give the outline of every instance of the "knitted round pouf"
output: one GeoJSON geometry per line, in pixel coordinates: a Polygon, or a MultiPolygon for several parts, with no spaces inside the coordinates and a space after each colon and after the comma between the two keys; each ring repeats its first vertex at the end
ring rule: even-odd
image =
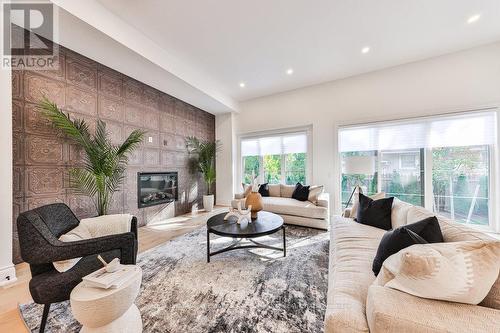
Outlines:
{"type": "Polygon", "coordinates": [[[74,316],[83,326],[81,332],[85,332],[102,333],[106,332],[111,333],[117,332],[138,333],[142,332],[142,321],[140,313],[136,305],[133,303],[137,296],[141,285],[142,277],[142,269],[136,265],[134,273],[123,285],[117,288],[104,289],[86,286],[84,281],[75,287],[71,293],[70,300],[72,312],[74,316]]]}

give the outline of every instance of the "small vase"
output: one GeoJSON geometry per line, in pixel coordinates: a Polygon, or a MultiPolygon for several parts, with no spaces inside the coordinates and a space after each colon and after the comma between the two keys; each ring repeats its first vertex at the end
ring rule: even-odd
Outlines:
{"type": "Polygon", "coordinates": [[[251,216],[252,220],[257,218],[257,213],[263,209],[263,203],[261,194],[257,192],[252,192],[247,196],[246,201],[246,207],[252,206],[251,209],[251,216]]]}
{"type": "Polygon", "coordinates": [[[214,195],[204,195],[203,198],[203,206],[205,210],[205,211],[210,212],[213,210],[214,206],[214,195]]]}

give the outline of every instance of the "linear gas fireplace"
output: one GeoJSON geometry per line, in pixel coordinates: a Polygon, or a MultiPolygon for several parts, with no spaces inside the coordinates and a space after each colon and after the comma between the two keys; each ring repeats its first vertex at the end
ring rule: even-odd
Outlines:
{"type": "Polygon", "coordinates": [[[178,199],[178,172],[139,172],[137,177],[138,181],[138,207],[141,208],[165,203],[172,202],[178,199]]]}

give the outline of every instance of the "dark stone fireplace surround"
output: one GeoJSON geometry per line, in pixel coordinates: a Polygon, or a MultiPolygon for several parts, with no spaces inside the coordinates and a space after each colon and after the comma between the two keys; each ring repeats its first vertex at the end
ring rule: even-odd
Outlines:
{"type": "Polygon", "coordinates": [[[13,195],[14,199],[13,216],[13,259],[15,263],[20,262],[16,221],[18,213],[43,205],[56,202],[64,202],[81,218],[93,216],[96,212],[90,199],[73,192],[69,187],[68,169],[82,164],[82,152],[44,119],[37,104],[44,94],[72,116],[84,119],[93,127],[97,119],[105,120],[113,142],[120,144],[133,129],[144,129],[148,131],[145,142],[131,155],[123,189],[114,196],[110,213],[128,213],[136,215],[141,226],[170,205],[175,205],[175,215],[190,211],[193,205],[201,203],[205,187],[204,182],[189,173],[188,158],[185,148],[185,137],[194,136],[206,140],[215,140],[215,116],[85,57],[66,48],[59,47],[59,71],[47,71],[14,70],[12,74],[13,114],[13,195]],[[177,201],[138,209],[137,172],[156,172],[171,171],[178,173],[178,192],[177,201]]]}

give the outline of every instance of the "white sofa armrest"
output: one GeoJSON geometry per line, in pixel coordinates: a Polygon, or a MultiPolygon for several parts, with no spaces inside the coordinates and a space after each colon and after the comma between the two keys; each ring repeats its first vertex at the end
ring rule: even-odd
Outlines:
{"type": "Polygon", "coordinates": [[[329,208],[330,199],[329,194],[329,193],[321,193],[318,197],[316,204],[318,206],[322,207],[329,208]]]}

